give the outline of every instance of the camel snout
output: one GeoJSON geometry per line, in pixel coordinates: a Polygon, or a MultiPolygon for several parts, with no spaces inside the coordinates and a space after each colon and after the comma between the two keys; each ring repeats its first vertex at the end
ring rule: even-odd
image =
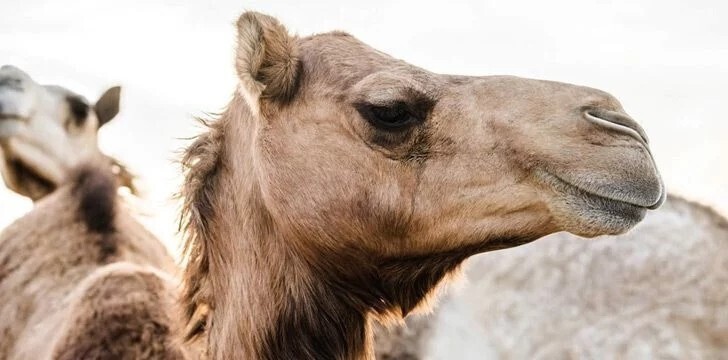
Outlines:
{"type": "Polygon", "coordinates": [[[647,207],[648,209],[653,210],[658,209],[666,201],[667,193],[664,183],[660,182],[661,187],[661,191],[659,199],[652,205],[647,207]]]}
{"type": "Polygon", "coordinates": [[[28,118],[28,112],[26,108],[20,104],[11,96],[3,96],[0,92],[0,123],[9,122],[9,121],[16,122],[27,122],[28,118]]]}
{"type": "Polygon", "coordinates": [[[649,147],[649,140],[644,129],[633,119],[622,111],[617,111],[601,108],[592,107],[584,110],[583,115],[584,119],[602,129],[612,132],[628,136],[641,144],[648,154],[648,159],[644,159],[651,163],[645,166],[646,173],[643,178],[639,180],[641,191],[633,191],[628,201],[648,209],[657,209],[663,204],[666,198],[666,192],[664,184],[658,171],[649,147]]]}
{"type": "Polygon", "coordinates": [[[643,180],[644,184],[640,184],[637,188],[642,188],[642,191],[625,191],[626,195],[629,199],[625,201],[643,207],[647,209],[654,210],[660,207],[664,202],[666,198],[666,190],[660,175],[655,171],[654,176],[648,176],[643,180]]]}
{"type": "Polygon", "coordinates": [[[24,83],[30,80],[30,77],[26,73],[19,69],[13,66],[9,65],[5,65],[0,68],[0,90],[4,91],[9,90],[21,92],[24,90],[24,83]]]}
{"type": "Polygon", "coordinates": [[[10,65],[6,65],[0,68],[0,121],[7,120],[24,121],[29,117],[36,100],[32,90],[31,78],[21,70],[10,65]]]}

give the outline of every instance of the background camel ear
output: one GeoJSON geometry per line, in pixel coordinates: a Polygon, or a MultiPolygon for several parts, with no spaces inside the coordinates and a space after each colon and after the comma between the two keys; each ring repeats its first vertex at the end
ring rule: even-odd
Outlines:
{"type": "Polygon", "coordinates": [[[99,99],[94,106],[94,110],[97,116],[99,123],[99,128],[107,123],[117,115],[120,109],[120,100],[121,86],[116,86],[107,90],[99,99]]]}
{"type": "Polygon", "coordinates": [[[246,12],[240,16],[237,23],[238,33],[238,46],[236,56],[236,69],[244,88],[255,98],[259,96],[262,98],[286,101],[291,99],[295,92],[298,75],[299,63],[294,38],[290,36],[286,28],[274,18],[266,15],[254,12],[246,12]]]}

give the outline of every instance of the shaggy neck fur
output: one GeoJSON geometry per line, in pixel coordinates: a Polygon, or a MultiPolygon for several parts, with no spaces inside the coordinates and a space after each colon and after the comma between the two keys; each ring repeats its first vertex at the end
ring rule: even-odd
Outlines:
{"type": "Polygon", "coordinates": [[[372,359],[370,322],[375,318],[400,318],[410,312],[427,297],[441,280],[456,269],[462,261],[475,253],[518,245],[532,239],[505,239],[481,245],[434,254],[419,254],[395,258],[378,257],[362,249],[326,249],[317,246],[318,242],[287,231],[268,212],[257,180],[255,151],[256,125],[242,99],[236,98],[222,118],[209,125],[209,131],[198,138],[188,150],[183,161],[187,174],[182,194],[185,200],[184,217],[187,236],[186,250],[189,260],[185,276],[185,302],[188,325],[188,339],[205,336],[211,358],[304,359],[372,359]],[[201,321],[199,313],[211,312],[201,321]]]}

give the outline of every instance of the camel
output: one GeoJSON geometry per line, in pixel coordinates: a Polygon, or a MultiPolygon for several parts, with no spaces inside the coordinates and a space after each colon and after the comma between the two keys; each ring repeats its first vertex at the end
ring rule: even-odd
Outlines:
{"type": "Polygon", "coordinates": [[[119,110],[120,87],[113,87],[105,91],[92,108],[85,98],[63,87],[52,85],[43,86],[37,83],[27,74],[14,66],[7,65],[0,68],[0,121],[4,124],[0,128],[0,136],[3,140],[0,144],[0,172],[7,187],[19,194],[36,201],[51,193],[65,178],[71,169],[90,159],[98,159],[109,163],[119,180],[121,185],[128,188],[134,192],[133,176],[118,160],[100,153],[97,142],[97,131],[115,117],[119,110]]]}
{"type": "Polygon", "coordinates": [[[0,359],[181,359],[190,354],[178,339],[177,292],[176,265],[161,243],[129,214],[117,194],[119,184],[133,187],[132,177],[119,163],[99,151],[96,136],[98,129],[115,117],[119,109],[119,87],[111,88],[93,106],[80,96],[62,87],[39,85],[20,69],[6,65],[0,69],[0,139],[2,175],[9,188],[36,201],[34,209],[0,233],[0,324],[0,359]]]}
{"type": "Polygon", "coordinates": [[[535,243],[517,249],[481,255],[470,260],[466,272],[471,280],[444,298],[434,315],[408,319],[408,327],[391,331],[381,330],[377,333],[377,354],[379,359],[484,359],[517,358],[541,359],[556,358],[617,358],[624,359],[663,358],[722,359],[728,352],[728,292],[724,286],[728,278],[728,221],[708,207],[671,195],[659,210],[650,214],[631,232],[618,236],[606,236],[587,243],[569,234],[555,234],[535,243]]]}
{"type": "Polygon", "coordinates": [[[204,121],[208,128],[188,147],[182,160],[186,175],[182,189],[186,260],[183,296],[187,340],[207,342],[207,354],[214,359],[373,359],[371,324],[375,321],[391,322],[426,308],[436,289],[454,275],[463,261],[474,254],[521,245],[561,230],[588,237],[626,232],[664,201],[665,190],[651,154],[644,130],[624,112],[617,99],[602,91],[569,84],[504,76],[477,77],[435,74],[379,52],[346,33],[338,31],[304,37],[292,36],[274,17],[248,11],[237,20],[238,44],[234,59],[239,86],[227,108],[214,119],[204,121]]]}

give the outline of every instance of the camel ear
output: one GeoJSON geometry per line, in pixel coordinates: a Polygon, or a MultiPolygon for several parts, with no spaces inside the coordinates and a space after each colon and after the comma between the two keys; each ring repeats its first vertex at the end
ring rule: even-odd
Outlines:
{"type": "Polygon", "coordinates": [[[120,107],[120,99],[121,87],[115,86],[105,91],[103,95],[99,99],[93,107],[98,119],[98,127],[100,128],[114,118],[119,113],[120,107]]]}
{"type": "Polygon", "coordinates": [[[254,12],[246,12],[240,16],[237,23],[238,35],[238,44],[236,56],[236,69],[245,91],[255,98],[287,101],[291,99],[295,93],[299,69],[299,63],[294,38],[290,36],[286,28],[274,18],[266,15],[254,12]]]}

